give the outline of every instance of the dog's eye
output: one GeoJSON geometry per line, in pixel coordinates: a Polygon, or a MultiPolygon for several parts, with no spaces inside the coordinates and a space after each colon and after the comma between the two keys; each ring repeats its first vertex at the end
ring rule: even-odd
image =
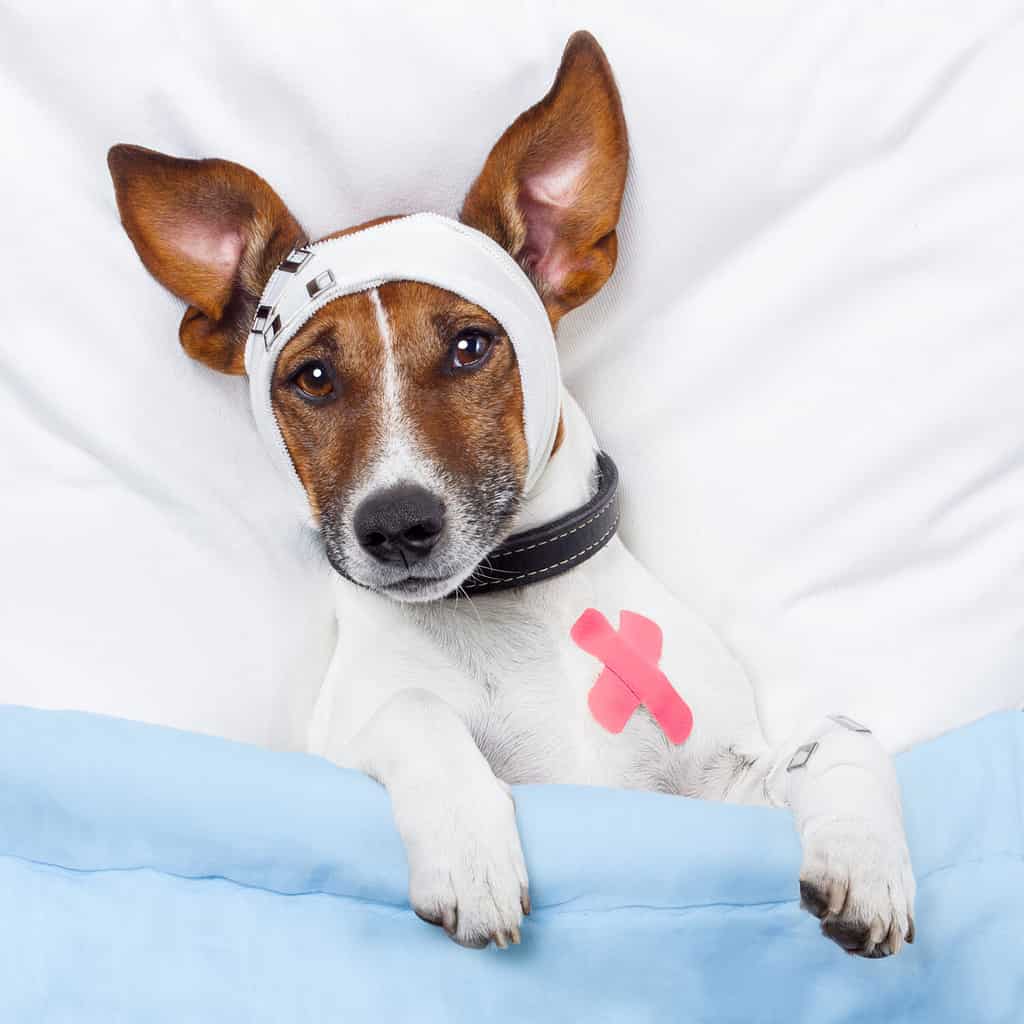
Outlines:
{"type": "Polygon", "coordinates": [[[302,398],[315,403],[323,402],[332,397],[335,391],[333,374],[328,364],[321,360],[311,360],[303,365],[292,377],[292,382],[302,398]]]}
{"type": "Polygon", "coordinates": [[[492,336],[479,331],[470,330],[462,333],[453,342],[450,353],[450,365],[453,370],[463,370],[477,368],[482,365],[490,354],[494,346],[495,340],[492,336]]]}

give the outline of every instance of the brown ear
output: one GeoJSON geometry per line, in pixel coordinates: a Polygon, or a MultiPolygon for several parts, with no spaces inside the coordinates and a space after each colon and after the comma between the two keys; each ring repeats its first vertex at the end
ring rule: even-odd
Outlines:
{"type": "Polygon", "coordinates": [[[179,159],[137,146],[117,145],[109,150],[108,161],[122,223],[145,266],[160,283],[189,304],[178,333],[188,355],[224,373],[244,373],[244,343],[261,293],[276,265],[306,236],[275,192],[252,171],[228,161],[179,159]]]}
{"type": "Polygon", "coordinates": [[[516,258],[533,279],[553,321],[593,296],[613,272],[617,251],[616,227],[624,188],[628,158],[627,132],[620,99],[607,58],[592,34],[578,31],[568,40],[553,87],[540,102],[519,116],[495,144],[483,169],[464,201],[460,219],[493,237],[516,258]]]}

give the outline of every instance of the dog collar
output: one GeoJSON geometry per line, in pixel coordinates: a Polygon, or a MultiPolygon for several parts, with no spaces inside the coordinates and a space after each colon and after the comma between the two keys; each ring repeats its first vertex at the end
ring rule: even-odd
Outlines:
{"type": "Polygon", "coordinates": [[[544,469],[554,444],[560,413],[560,376],[553,332],[545,308],[531,281],[511,256],[487,235],[449,218],[428,212],[395,219],[342,236],[295,248],[272,275],[260,299],[247,342],[245,360],[255,424],[277,463],[301,494],[302,508],[308,513],[308,501],[273,411],[270,394],[276,362],[285,345],[318,310],[336,298],[377,287],[388,281],[415,281],[446,289],[483,308],[500,323],[515,351],[523,392],[523,417],[528,456],[525,490],[528,494],[544,469]]]}
{"type": "Polygon", "coordinates": [[[567,572],[590,558],[605,546],[615,534],[619,521],[618,470],[613,460],[604,451],[597,454],[598,491],[587,503],[568,514],[534,529],[514,534],[487,555],[459,590],[447,596],[474,595],[526,586],[567,572]]]}

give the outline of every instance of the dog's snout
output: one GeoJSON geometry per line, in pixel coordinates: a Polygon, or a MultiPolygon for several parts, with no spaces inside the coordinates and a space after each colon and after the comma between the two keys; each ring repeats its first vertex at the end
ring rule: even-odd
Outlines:
{"type": "Polygon", "coordinates": [[[438,541],[444,525],[444,506],[439,498],[421,486],[410,484],[401,484],[373,494],[362,501],[355,512],[353,527],[358,541],[362,548],[377,560],[384,562],[404,562],[408,564],[424,559],[438,541]]]}

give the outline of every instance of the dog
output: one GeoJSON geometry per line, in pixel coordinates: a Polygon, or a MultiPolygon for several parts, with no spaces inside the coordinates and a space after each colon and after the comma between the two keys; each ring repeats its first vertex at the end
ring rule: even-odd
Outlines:
{"type": "MultiPolygon", "coordinates": [[[[339,640],[310,725],[310,751],[370,775],[386,788],[408,857],[410,904],[417,914],[469,948],[517,943],[531,902],[510,784],[571,783],[650,789],[687,796],[791,808],[802,845],[799,895],[826,935],[850,953],[882,958],[914,940],[914,883],[892,761],[869,729],[842,715],[793,725],[792,737],[774,747],[764,739],[750,682],[720,639],[632,557],[614,533],[614,504],[603,504],[593,541],[526,586],[487,556],[502,544],[593,503],[603,484],[596,439],[580,408],[563,388],[557,428],[535,487],[525,488],[531,457],[524,431],[524,387],[505,327],[487,309],[433,283],[389,279],[318,307],[280,352],[269,387],[273,414],[336,579],[339,640]],[[685,743],[673,738],[629,673],[671,684],[676,728],[686,712],[685,743]],[[613,649],[632,659],[626,669],[609,654],[602,665],[580,640],[583,613],[613,649]],[[612,709],[622,720],[609,726],[590,689],[602,667],[612,709]],[[644,661],[628,630],[661,651],[644,661]],[[502,584],[472,597],[471,580],[502,584]],[[622,611],[618,639],[608,630],[622,611]]],[[[563,316],[595,295],[615,269],[617,225],[627,172],[628,140],[621,100],[606,56],[591,34],[571,36],[549,92],[501,135],[464,200],[459,221],[497,243],[525,272],[553,332],[563,316]]],[[[229,161],[180,159],[119,144],[108,157],[123,226],[149,272],[188,305],[178,332],[187,355],[222,373],[244,374],[246,343],[269,279],[310,241],[279,197],[253,172],[229,161]]],[[[392,221],[386,217],[327,236],[336,239],[392,221]]]]}

